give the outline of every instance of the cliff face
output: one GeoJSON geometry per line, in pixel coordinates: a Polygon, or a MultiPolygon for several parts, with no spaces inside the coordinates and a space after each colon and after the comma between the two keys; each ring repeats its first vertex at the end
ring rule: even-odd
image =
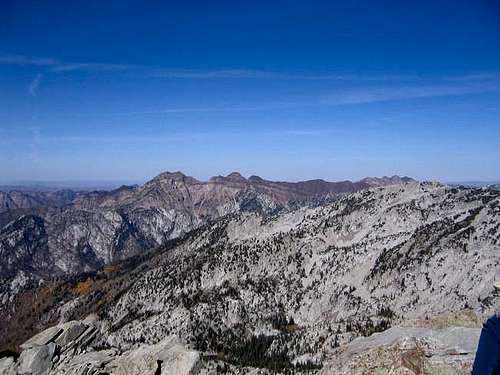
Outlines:
{"type": "MultiPolygon", "coordinates": [[[[339,366],[338,358],[343,359],[342,374],[379,362],[388,367],[392,362],[405,363],[399,356],[411,349],[422,360],[438,366],[450,337],[462,340],[470,355],[446,370],[468,371],[476,342],[467,341],[465,336],[477,339],[478,331],[445,335],[432,330],[458,325],[478,328],[482,319],[500,305],[493,295],[500,245],[500,191],[491,189],[454,189],[435,183],[409,183],[360,191],[319,207],[298,209],[271,217],[253,212],[237,212],[209,223],[149,254],[115,264],[99,272],[77,278],[46,282],[40,287],[18,277],[2,289],[2,299],[10,302],[1,315],[5,322],[25,316],[20,301],[28,301],[48,288],[55,301],[45,306],[34,324],[40,327],[97,313],[99,333],[90,344],[93,351],[111,348],[121,351],[129,351],[144,345],[156,345],[165,337],[175,335],[186,345],[206,354],[220,353],[218,357],[203,364],[208,368],[221,359],[231,366],[260,367],[271,373],[277,369],[294,368],[301,370],[323,366],[324,373],[339,366]],[[406,328],[396,329],[374,341],[363,341],[347,346],[353,337],[366,336],[398,325],[406,328]],[[378,345],[381,351],[370,351],[378,345]]],[[[1,337],[12,337],[9,323],[3,329],[1,337]]]]}
{"type": "Polygon", "coordinates": [[[368,182],[349,182],[331,183],[320,180],[291,183],[267,181],[255,176],[246,179],[237,173],[212,178],[207,182],[202,182],[178,172],[172,173],[165,172],[141,186],[123,187],[112,191],[79,193],[64,192],[34,193],[20,192],[0,193],[4,203],[0,207],[0,253],[5,255],[0,261],[0,277],[13,277],[18,270],[26,270],[42,276],[54,273],[78,273],[90,271],[110,262],[122,259],[151,250],[167,241],[178,237],[210,221],[231,213],[242,212],[254,212],[269,215],[305,206],[314,206],[334,199],[341,194],[361,190],[375,184],[401,184],[408,180],[397,177],[372,179],[368,182]],[[27,217],[36,222],[36,233],[30,234],[32,227],[27,217]],[[41,263],[38,259],[41,253],[46,261],[41,263]]]}

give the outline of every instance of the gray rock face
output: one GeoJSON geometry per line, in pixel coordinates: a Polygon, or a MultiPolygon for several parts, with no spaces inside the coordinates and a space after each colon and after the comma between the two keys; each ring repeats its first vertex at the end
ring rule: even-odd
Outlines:
{"type": "Polygon", "coordinates": [[[63,360],[56,367],[56,373],[63,374],[78,374],[88,372],[90,373],[97,372],[102,369],[118,355],[118,351],[109,348],[108,350],[92,351],[73,356],[69,356],[63,360]]]}
{"type": "Polygon", "coordinates": [[[86,332],[89,327],[85,324],[79,321],[71,321],[56,327],[62,331],[60,335],[58,335],[54,342],[61,347],[65,347],[71,344],[75,340],[79,338],[86,332]]]}
{"type": "Polygon", "coordinates": [[[159,373],[169,375],[187,375],[196,373],[199,367],[200,355],[195,351],[188,351],[182,346],[177,337],[168,337],[155,345],[143,345],[137,349],[129,351],[114,359],[106,367],[112,374],[129,375],[140,375],[138,374],[152,375],[159,373]]]}
{"type": "Polygon", "coordinates": [[[0,358],[0,374],[3,375],[15,375],[16,373],[16,366],[12,357],[7,357],[3,358],[0,358]]]}
{"type": "Polygon", "coordinates": [[[34,346],[28,349],[25,349],[21,354],[18,361],[17,373],[21,374],[38,375],[45,375],[50,374],[52,366],[52,361],[56,348],[56,344],[50,343],[46,345],[34,346]]]}
{"type": "Polygon", "coordinates": [[[53,260],[49,250],[47,233],[45,227],[44,221],[40,217],[29,215],[24,215],[16,220],[11,222],[0,230],[0,255],[1,261],[0,272],[0,276],[12,275],[16,275],[21,271],[30,273],[35,269],[43,269],[49,271],[54,270],[53,260]]]}
{"type": "Polygon", "coordinates": [[[150,374],[191,375],[197,373],[200,365],[200,357],[198,352],[186,349],[176,336],[169,336],[155,345],[144,345],[138,348],[124,352],[117,349],[96,350],[88,345],[88,340],[78,339],[91,329],[95,330],[97,327],[83,321],[73,321],[47,329],[31,339],[28,345],[23,345],[24,349],[16,363],[12,358],[5,358],[0,360],[0,375],[17,374],[44,375],[48,374],[73,375],[90,375],[107,373],[117,375],[145,375],[150,374]],[[54,339],[54,332],[60,333],[55,342],[40,344],[48,340],[54,339]]]}
{"type": "Polygon", "coordinates": [[[41,332],[30,339],[21,345],[20,346],[22,350],[30,349],[37,346],[43,346],[48,344],[54,341],[64,330],[59,327],[53,327],[41,332]]]}
{"type": "Polygon", "coordinates": [[[269,214],[306,205],[317,205],[337,196],[373,186],[405,183],[412,179],[396,177],[372,178],[353,183],[349,181],[335,183],[317,180],[292,183],[267,181],[255,176],[247,180],[237,173],[212,178],[207,182],[202,182],[178,172],[172,173],[165,172],[142,186],[123,187],[109,192],[72,193],[68,192],[22,192],[0,193],[0,277],[13,277],[20,271],[41,276],[57,274],[71,274],[92,271],[105,264],[149,251],[171,239],[177,238],[209,221],[231,213],[247,211],[269,214]]]}
{"type": "MultiPolygon", "coordinates": [[[[367,337],[358,338],[334,351],[326,360],[318,374],[337,374],[341,375],[362,374],[451,374],[464,375],[470,372],[480,333],[480,328],[452,327],[444,329],[434,329],[407,327],[394,327],[367,337]]],[[[84,347],[72,347],[71,351],[65,346],[57,346],[53,343],[46,345],[32,347],[22,352],[17,364],[10,358],[0,359],[0,374],[24,374],[95,375],[105,373],[116,375],[152,375],[160,373],[170,375],[214,374],[218,371],[206,363],[202,363],[198,352],[188,349],[174,336],[169,336],[154,345],[143,344],[136,348],[123,352],[115,348],[100,350],[84,347]],[[55,348],[62,353],[60,357],[54,358],[55,348]]],[[[259,370],[248,368],[243,370],[230,366],[225,369],[231,373],[249,373],[268,374],[276,372],[263,369],[259,370]]],[[[62,329],[65,333],[72,327],[86,324],[80,321],[53,328],[62,329]]],[[[43,335],[49,337],[54,329],[43,335]]]]}
{"type": "Polygon", "coordinates": [[[466,374],[470,373],[480,334],[480,329],[457,327],[453,327],[441,330],[417,328],[394,327],[381,333],[377,333],[369,337],[356,339],[340,349],[324,367],[319,374],[336,374],[343,375],[372,373],[389,374],[416,374],[420,373],[437,374],[466,374]]]}

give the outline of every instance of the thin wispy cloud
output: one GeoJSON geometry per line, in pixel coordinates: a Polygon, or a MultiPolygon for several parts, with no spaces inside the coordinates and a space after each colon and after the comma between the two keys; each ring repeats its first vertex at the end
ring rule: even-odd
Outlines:
{"type": "Polygon", "coordinates": [[[215,79],[238,78],[280,78],[285,76],[278,73],[266,71],[258,70],[236,69],[228,69],[226,70],[222,70],[200,71],[194,70],[172,71],[168,71],[158,72],[152,75],[157,77],[168,78],[191,79],[215,79]]]}
{"type": "Polygon", "coordinates": [[[142,65],[106,63],[80,62],[65,62],[52,58],[31,57],[20,55],[0,55],[0,64],[9,65],[26,65],[43,66],[48,67],[48,71],[56,73],[61,72],[86,71],[120,71],[133,69],[144,70],[148,71],[149,76],[168,78],[193,79],[210,79],[233,78],[282,78],[291,76],[280,73],[260,70],[244,69],[225,69],[204,71],[198,70],[166,70],[161,68],[142,65]]]}
{"type": "Polygon", "coordinates": [[[342,81],[390,81],[394,82],[413,81],[419,81],[431,79],[454,81],[476,81],[496,79],[500,79],[500,72],[479,72],[467,74],[436,77],[411,74],[381,74],[375,75],[344,73],[308,74],[308,72],[283,72],[254,69],[237,68],[206,70],[186,69],[170,69],[154,66],[133,64],[111,63],[79,62],[67,62],[52,58],[8,54],[0,56],[0,64],[9,65],[28,65],[48,67],[47,71],[51,72],[94,71],[121,71],[135,69],[144,73],[148,76],[168,78],[189,79],[203,79],[256,78],[281,79],[337,80],[342,81]]]}
{"type": "Polygon", "coordinates": [[[50,58],[29,57],[20,55],[2,55],[0,58],[0,64],[15,65],[23,65],[46,66],[52,66],[60,64],[58,60],[50,58]]]}
{"type": "Polygon", "coordinates": [[[324,132],[323,131],[315,129],[298,129],[294,130],[288,130],[284,131],[284,135],[305,136],[313,136],[320,135],[324,132]]]}
{"type": "Polygon", "coordinates": [[[70,72],[83,71],[108,72],[121,71],[132,69],[137,66],[126,64],[91,63],[64,63],[56,59],[50,58],[31,57],[20,55],[4,55],[0,57],[0,64],[7,65],[32,66],[43,68],[43,72],[38,73],[28,86],[28,91],[31,96],[36,97],[37,95],[37,91],[41,83],[44,74],[54,73],[53,74],[70,72]]]}
{"type": "Polygon", "coordinates": [[[64,72],[88,70],[101,71],[113,71],[131,69],[138,66],[127,64],[99,63],[82,62],[72,63],[68,63],[52,58],[32,57],[20,55],[0,55],[0,64],[7,65],[35,66],[46,67],[48,72],[64,72]]]}
{"type": "Polygon", "coordinates": [[[28,90],[31,96],[35,97],[37,96],[37,92],[41,82],[43,75],[40,73],[39,72],[31,82],[28,88],[28,90]]]}
{"type": "MultiPolygon", "coordinates": [[[[248,112],[259,111],[282,110],[290,109],[299,106],[304,106],[306,103],[294,102],[279,102],[277,103],[272,103],[261,105],[256,105],[252,106],[242,105],[241,106],[232,104],[208,107],[188,107],[170,108],[136,111],[105,113],[80,113],[74,115],[76,116],[92,117],[125,116],[158,115],[199,113],[220,112],[248,112]]],[[[315,105],[312,102],[307,105],[315,105]]]]}
{"type": "Polygon", "coordinates": [[[85,71],[120,71],[127,70],[137,67],[133,65],[119,64],[112,64],[90,63],[77,63],[75,64],[63,64],[55,66],[49,70],[52,72],[62,72],[85,71]]]}
{"type": "Polygon", "coordinates": [[[288,136],[313,136],[323,134],[324,131],[313,129],[288,129],[271,131],[249,132],[242,131],[190,132],[172,132],[168,134],[161,134],[153,136],[116,136],[100,135],[90,136],[74,135],[52,136],[46,136],[42,137],[37,129],[29,128],[32,133],[31,145],[38,147],[42,143],[46,142],[51,143],[104,143],[115,144],[124,143],[145,144],[149,143],[153,144],[178,141],[203,140],[210,138],[220,139],[224,137],[252,137],[259,136],[266,137],[273,136],[277,137],[288,136]]]}
{"type": "Polygon", "coordinates": [[[437,84],[431,85],[427,84],[408,86],[373,87],[350,89],[336,92],[321,99],[321,103],[329,105],[339,105],[360,104],[403,100],[416,99],[438,97],[453,96],[491,92],[500,90],[500,77],[496,77],[483,81],[472,81],[470,78],[459,84],[452,85],[446,84],[437,84]]]}
{"type": "Polygon", "coordinates": [[[337,82],[338,85],[331,94],[315,98],[311,97],[298,103],[267,104],[251,106],[229,106],[198,108],[171,108],[147,111],[134,111],[110,115],[145,115],[204,112],[253,111],[287,109],[285,108],[325,105],[349,105],[414,99],[471,94],[495,91],[500,90],[500,72],[474,72],[467,74],[436,77],[430,76],[408,75],[367,75],[345,74],[316,74],[281,72],[251,69],[185,70],[172,70],[141,65],[106,63],[95,63],[83,62],[69,63],[53,58],[30,57],[21,55],[0,55],[0,64],[39,66],[41,70],[29,84],[28,91],[31,96],[36,97],[44,75],[69,73],[81,71],[104,72],[121,72],[133,70],[146,77],[155,77],[169,79],[209,80],[224,79],[282,79],[321,80],[337,82]]]}
{"type": "Polygon", "coordinates": [[[478,72],[480,73],[475,73],[469,74],[449,76],[448,76],[444,78],[450,81],[475,81],[496,80],[500,80],[500,72],[478,72]]]}

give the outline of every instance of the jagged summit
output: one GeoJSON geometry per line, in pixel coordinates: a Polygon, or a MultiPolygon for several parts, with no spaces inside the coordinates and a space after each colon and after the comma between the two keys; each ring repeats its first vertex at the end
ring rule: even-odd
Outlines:
{"type": "Polygon", "coordinates": [[[265,180],[259,176],[255,175],[253,175],[248,178],[248,179],[250,182],[254,182],[258,183],[266,181],[265,180]]]}
{"type": "Polygon", "coordinates": [[[227,175],[226,178],[238,180],[246,180],[239,172],[235,171],[227,175]]]}
{"type": "Polygon", "coordinates": [[[230,184],[228,185],[235,184],[244,184],[244,185],[248,184],[248,180],[238,172],[236,171],[230,173],[226,176],[223,176],[219,175],[209,178],[208,183],[217,184],[230,184]]]}
{"type": "Polygon", "coordinates": [[[157,175],[155,178],[171,178],[178,179],[176,178],[182,179],[180,178],[185,178],[188,176],[183,173],[179,171],[172,172],[168,171],[166,171],[157,175]]]}
{"type": "MultiPolygon", "coordinates": [[[[226,181],[235,181],[259,183],[265,183],[286,184],[290,185],[297,184],[307,185],[308,184],[349,184],[364,183],[373,186],[383,186],[391,184],[398,184],[412,182],[417,182],[414,179],[406,176],[397,176],[399,175],[377,177],[373,176],[367,177],[355,182],[348,180],[330,182],[320,178],[295,182],[281,181],[270,181],[256,175],[252,175],[247,179],[239,171],[233,171],[225,176],[221,175],[212,176],[208,180],[208,182],[215,182],[222,183],[226,181]]],[[[173,172],[166,171],[159,174],[150,181],[170,179],[175,180],[183,180],[201,182],[193,177],[187,175],[179,171],[173,172]]]]}
{"type": "Polygon", "coordinates": [[[188,176],[183,173],[179,171],[173,172],[166,171],[161,173],[148,182],[148,183],[161,181],[167,180],[180,181],[184,181],[190,183],[198,183],[199,181],[194,178],[190,176],[188,176]]]}

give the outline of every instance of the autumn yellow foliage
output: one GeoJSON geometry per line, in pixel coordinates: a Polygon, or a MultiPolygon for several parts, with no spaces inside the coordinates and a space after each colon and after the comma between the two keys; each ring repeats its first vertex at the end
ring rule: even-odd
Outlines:
{"type": "Polygon", "coordinates": [[[77,284],[72,290],[73,294],[78,295],[82,295],[86,293],[91,289],[94,284],[94,280],[90,279],[92,278],[88,278],[84,281],[81,281],[77,283],[77,284]]]}

